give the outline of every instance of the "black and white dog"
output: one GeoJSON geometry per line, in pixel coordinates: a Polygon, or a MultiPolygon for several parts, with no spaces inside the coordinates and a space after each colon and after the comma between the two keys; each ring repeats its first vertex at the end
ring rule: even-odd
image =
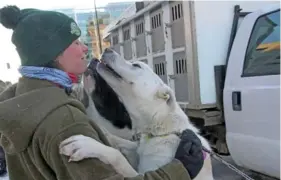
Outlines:
{"type": "Polygon", "coordinates": [[[96,69],[97,65],[100,61],[94,58],[90,62],[86,71],[83,77],[82,84],[74,84],[74,91],[77,95],[78,99],[83,103],[87,110],[88,115],[93,119],[97,119],[95,122],[109,131],[113,134],[117,136],[121,137],[125,139],[131,139],[133,134],[132,127],[132,122],[128,113],[124,105],[120,100],[116,93],[114,91],[99,74],[96,69]]]}
{"type": "MultiPolygon", "coordinates": [[[[199,135],[199,131],[191,124],[188,118],[176,101],[175,95],[171,88],[162,81],[153,71],[149,66],[141,62],[129,62],[125,60],[118,54],[110,49],[106,49],[102,56],[102,63],[94,59],[90,64],[83,80],[83,87],[78,85],[74,88],[81,100],[87,108],[88,116],[101,126],[109,140],[116,149],[104,145],[91,138],[80,135],[72,136],[61,143],[60,150],[64,155],[71,156],[71,160],[78,161],[85,158],[98,158],[103,162],[111,164],[115,169],[119,173],[126,177],[133,177],[151,170],[155,170],[168,163],[173,159],[180,140],[178,134],[187,129],[192,130],[199,138],[202,144],[205,148],[210,150],[209,144],[203,137],[199,135]],[[138,134],[140,138],[136,143],[119,137],[123,136],[130,140],[133,134],[138,134]],[[125,132],[119,133],[123,131],[117,128],[127,128],[125,132]],[[74,147],[78,153],[72,154],[74,147]],[[127,159],[122,155],[123,153],[127,159]]],[[[196,180],[213,180],[210,156],[206,155],[203,167],[199,174],[196,176],[196,180]]]]}

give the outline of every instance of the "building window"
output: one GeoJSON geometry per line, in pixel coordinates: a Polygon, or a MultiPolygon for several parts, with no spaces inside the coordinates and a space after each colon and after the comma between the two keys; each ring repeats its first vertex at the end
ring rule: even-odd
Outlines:
{"type": "Polygon", "coordinates": [[[115,45],[119,43],[118,36],[119,35],[114,35],[113,38],[113,45],[115,45]]]}
{"type": "Polygon", "coordinates": [[[183,17],[182,4],[180,3],[178,4],[177,4],[173,6],[172,7],[172,12],[171,10],[172,16],[172,21],[178,20],[179,19],[183,17]]]}
{"type": "Polygon", "coordinates": [[[144,22],[143,22],[136,24],[136,34],[137,36],[144,33],[144,22]]]}
{"type": "Polygon", "coordinates": [[[130,39],[130,29],[127,29],[123,31],[123,37],[124,41],[126,41],[130,39]]]}
{"type": "Polygon", "coordinates": [[[186,59],[180,59],[176,60],[176,74],[183,74],[187,73],[186,59]]]}
{"type": "Polygon", "coordinates": [[[152,29],[155,29],[161,26],[162,22],[161,21],[161,13],[159,13],[157,14],[152,17],[151,16],[151,21],[152,29]]]}
{"type": "Polygon", "coordinates": [[[157,64],[154,65],[154,70],[157,75],[161,76],[166,74],[165,69],[165,65],[162,61],[161,63],[157,64]]]}

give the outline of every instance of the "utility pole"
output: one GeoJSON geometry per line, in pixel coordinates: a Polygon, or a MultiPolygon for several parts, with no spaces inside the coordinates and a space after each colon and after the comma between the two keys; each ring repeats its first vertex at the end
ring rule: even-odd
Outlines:
{"type": "Polygon", "coordinates": [[[100,34],[99,24],[98,19],[98,15],[96,5],[96,1],[94,0],[95,15],[96,17],[96,25],[97,31],[99,42],[100,55],[101,55],[103,50],[102,49],[102,44],[100,34]]]}

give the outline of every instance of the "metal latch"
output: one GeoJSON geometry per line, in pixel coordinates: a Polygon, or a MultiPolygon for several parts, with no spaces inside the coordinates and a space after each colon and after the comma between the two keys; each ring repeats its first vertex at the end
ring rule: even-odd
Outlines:
{"type": "Polygon", "coordinates": [[[176,76],[174,75],[169,75],[167,76],[171,79],[176,79],[176,76]]]}

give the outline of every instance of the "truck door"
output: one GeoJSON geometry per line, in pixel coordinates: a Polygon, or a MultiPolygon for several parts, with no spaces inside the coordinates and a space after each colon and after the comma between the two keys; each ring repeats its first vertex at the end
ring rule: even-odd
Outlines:
{"type": "Polygon", "coordinates": [[[247,15],[241,24],[235,38],[228,64],[224,92],[224,109],[227,134],[227,142],[229,150],[234,160],[238,165],[275,177],[280,178],[280,163],[279,165],[280,156],[280,64],[280,7],[264,10],[247,15]]]}

